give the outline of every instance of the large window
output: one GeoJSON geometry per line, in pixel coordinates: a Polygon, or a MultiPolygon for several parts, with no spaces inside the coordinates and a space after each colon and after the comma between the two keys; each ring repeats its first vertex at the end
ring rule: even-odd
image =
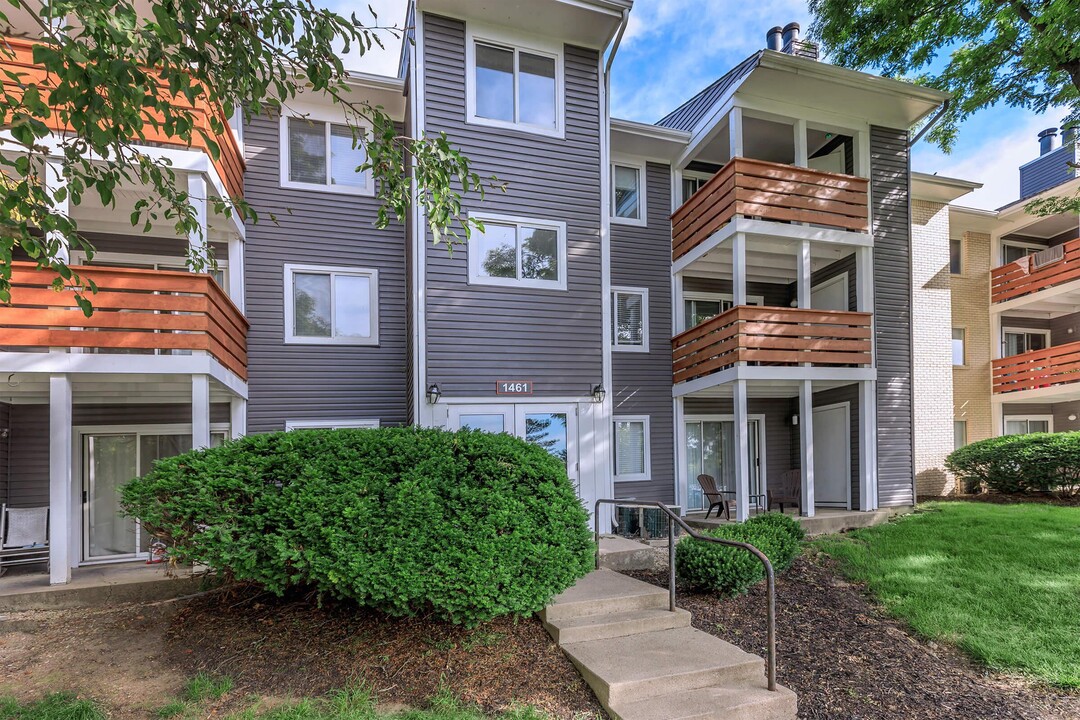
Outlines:
{"type": "Polygon", "coordinates": [[[1008,264],[1017,261],[1034,254],[1045,248],[1009,243],[1005,243],[1002,247],[1002,264],[1008,264]]]}
{"type": "Polygon", "coordinates": [[[633,417],[614,417],[615,481],[647,480],[650,476],[649,419],[646,415],[633,417]]]}
{"type": "Polygon", "coordinates": [[[1021,417],[1011,416],[1005,418],[1004,425],[1004,434],[1009,435],[1016,435],[1040,432],[1052,432],[1052,418],[1049,416],[1039,416],[1021,417]]]}
{"type": "Polygon", "coordinates": [[[1003,330],[1003,356],[1007,357],[1023,353],[1046,349],[1049,345],[1050,330],[1033,330],[1008,328],[1003,330]]]}
{"type": "Polygon", "coordinates": [[[547,134],[560,134],[562,129],[560,92],[561,80],[560,58],[559,53],[520,48],[497,42],[474,39],[470,43],[468,92],[469,100],[469,118],[471,122],[520,128],[547,134]]]}
{"type": "Polygon", "coordinates": [[[649,350],[648,325],[648,289],[615,288],[613,292],[612,313],[612,344],[615,350],[645,352],[649,350]]]}
{"type": "Polygon", "coordinates": [[[952,333],[952,364],[955,366],[962,366],[966,364],[966,332],[964,328],[953,328],[952,333]]]}
{"type": "Polygon", "coordinates": [[[370,170],[357,171],[367,158],[363,146],[355,143],[352,128],[345,124],[298,117],[283,117],[282,122],[281,186],[302,189],[317,189],[332,192],[367,195],[374,194],[370,170]]]}
{"type": "Polygon", "coordinates": [[[285,265],[285,339],[287,343],[320,344],[378,345],[378,275],[376,270],[341,267],[330,267],[299,265],[285,265]]]}
{"type": "Polygon", "coordinates": [[[612,165],[612,217],[614,221],[629,224],[643,225],[647,224],[645,189],[644,183],[645,175],[645,164],[639,164],[620,162],[612,165]]]}
{"type": "Polygon", "coordinates": [[[484,227],[483,231],[474,230],[469,241],[468,259],[470,283],[506,285],[566,290],[566,223],[496,215],[472,215],[474,219],[481,221],[484,227]]]}
{"type": "Polygon", "coordinates": [[[949,241],[950,253],[950,273],[956,275],[961,274],[962,270],[962,251],[963,245],[961,239],[952,239],[949,241]]]}

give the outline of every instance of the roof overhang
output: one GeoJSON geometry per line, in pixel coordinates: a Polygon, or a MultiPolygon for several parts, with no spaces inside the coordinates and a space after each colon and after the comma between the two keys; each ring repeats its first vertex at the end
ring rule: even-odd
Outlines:
{"type": "Polygon", "coordinates": [[[992,234],[999,224],[998,213],[992,210],[987,210],[956,205],[949,205],[949,214],[950,229],[961,232],[968,231],[992,234]]]}
{"type": "Polygon", "coordinates": [[[691,133],[628,120],[612,118],[610,122],[611,142],[612,152],[666,162],[672,162],[685,148],[691,137],[691,133]]]}
{"type": "Polygon", "coordinates": [[[983,187],[983,183],[919,172],[911,172],[912,197],[916,199],[948,204],[973,191],[983,187]]]}
{"type": "Polygon", "coordinates": [[[625,12],[632,6],[632,0],[415,0],[419,10],[461,19],[479,19],[489,24],[528,29],[531,34],[557,37],[569,44],[600,49],[605,48],[613,38],[625,12]]]}

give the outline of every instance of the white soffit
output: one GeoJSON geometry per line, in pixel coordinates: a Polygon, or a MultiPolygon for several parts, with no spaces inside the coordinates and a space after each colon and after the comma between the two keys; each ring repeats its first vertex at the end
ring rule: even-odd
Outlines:
{"type": "Polygon", "coordinates": [[[612,153],[665,161],[673,161],[685,148],[690,138],[690,133],[638,122],[613,118],[610,123],[612,153]]]}
{"type": "Polygon", "coordinates": [[[558,38],[568,44],[600,49],[607,46],[622,19],[622,11],[632,4],[624,0],[417,0],[418,10],[464,19],[473,18],[482,19],[484,23],[526,29],[532,34],[558,38]]]}
{"type": "Polygon", "coordinates": [[[963,196],[984,186],[982,183],[920,172],[912,172],[911,176],[912,194],[915,199],[944,203],[950,203],[963,196]]]}

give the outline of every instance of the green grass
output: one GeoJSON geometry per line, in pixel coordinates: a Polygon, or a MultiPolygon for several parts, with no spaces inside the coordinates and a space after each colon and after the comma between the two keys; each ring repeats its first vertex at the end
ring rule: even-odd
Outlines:
{"type": "Polygon", "coordinates": [[[213,676],[201,672],[188,682],[183,692],[184,699],[197,703],[207,700],[215,700],[221,698],[233,688],[233,681],[229,677],[213,676]]]}
{"type": "Polygon", "coordinates": [[[90,700],[67,693],[52,693],[39,700],[21,704],[10,698],[0,698],[0,720],[106,720],[106,715],[97,704],[90,700]]]}
{"type": "Polygon", "coordinates": [[[819,539],[815,545],[841,561],[842,568],[851,578],[863,582],[892,614],[907,621],[915,631],[926,637],[955,644],[976,661],[994,670],[1024,674],[1064,687],[1080,687],[1080,508],[1036,504],[998,505],[969,502],[944,502],[922,505],[919,512],[882,526],[819,539]]]}

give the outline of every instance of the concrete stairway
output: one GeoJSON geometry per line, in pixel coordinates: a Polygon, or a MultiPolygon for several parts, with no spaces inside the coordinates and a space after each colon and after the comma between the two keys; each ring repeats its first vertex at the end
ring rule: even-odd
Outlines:
{"type": "Polygon", "coordinates": [[[796,716],[796,695],[784,687],[768,692],[763,660],[715,637],[690,627],[691,614],[684,610],[669,611],[668,591],[605,569],[591,573],[555,599],[541,614],[545,627],[583,675],[613,720],[793,720],[796,716]]]}

